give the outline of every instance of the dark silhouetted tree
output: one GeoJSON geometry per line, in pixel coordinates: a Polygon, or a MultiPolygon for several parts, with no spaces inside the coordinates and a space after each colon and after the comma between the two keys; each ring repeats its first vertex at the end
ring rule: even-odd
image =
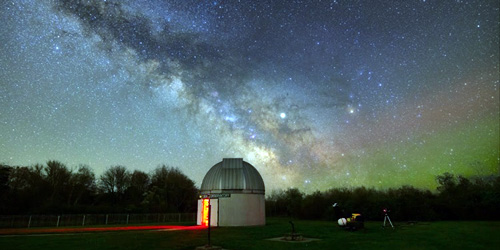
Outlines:
{"type": "Polygon", "coordinates": [[[79,205],[82,200],[84,204],[92,204],[92,199],[95,194],[96,190],[96,183],[95,176],[89,166],[85,165],[80,165],[75,173],[71,176],[70,183],[70,194],[68,197],[68,205],[74,206],[79,205]]]}
{"type": "Polygon", "coordinates": [[[123,166],[113,166],[108,169],[100,176],[99,181],[99,187],[104,194],[108,194],[106,196],[110,198],[112,203],[115,204],[122,202],[123,197],[126,189],[130,186],[130,180],[131,176],[128,170],[123,166]]]}
{"type": "Polygon", "coordinates": [[[15,213],[30,213],[43,212],[43,208],[50,195],[50,188],[43,174],[43,166],[38,164],[31,167],[15,167],[11,169],[9,177],[9,185],[10,195],[9,193],[10,212],[15,213]]]}
{"type": "MultiPolygon", "coordinates": [[[[412,221],[423,220],[433,220],[436,216],[432,209],[432,205],[435,201],[435,196],[431,192],[418,189],[411,186],[405,186],[395,189],[390,189],[387,191],[388,201],[386,207],[391,210],[391,218],[395,220],[408,220],[412,221]]],[[[379,218],[382,218],[381,214],[379,218]]]]}
{"type": "Polygon", "coordinates": [[[13,168],[7,165],[1,164],[0,165],[0,214],[3,214],[8,213],[8,207],[9,209],[8,203],[8,196],[10,192],[10,189],[8,184],[9,178],[10,173],[12,169],[13,168]]]}
{"type": "Polygon", "coordinates": [[[279,191],[274,191],[268,198],[269,202],[265,204],[273,206],[273,209],[269,210],[272,213],[279,216],[283,216],[294,217],[298,218],[301,215],[302,203],[304,196],[304,194],[300,192],[297,188],[291,188],[284,191],[283,190],[279,191]]]}
{"type": "MultiPolygon", "coordinates": [[[[114,166],[105,171],[99,178],[97,185],[95,176],[90,167],[83,165],[72,171],[59,161],[49,161],[45,166],[38,164],[28,167],[12,167],[0,164],[0,214],[68,213],[95,212],[101,213],[118,212],[196,212],[197,192],[194,183],[178,169],[162,165],[157,167],[151,175],[138,170],[131,174],[124,166],[114,166]]],[[[266,199],[266,214],[272,216],[288,216],[300,218],[333,220],[339,217],[348,217],[353,212],[361,212],[366,220],[383,220],[382,208],[391,209],[391,219],[398,221],[409,220],[463,219],[500,220],[500,179],[499,175],[469,177],[457,176],[447,173],[435,177],[438,184],[436,192],[405,186],[383,190],[362,187],[352,188],[335,188],[322,192],[317,191],[311,194],[304,194],[295,188],[273,192],[266,199]],[[341,208],[338,212],[331,206],[336,202],[341,208]]]]}
{"type": "Polygon", "coordinates": [[[167,165],[163,165],[156,168],[153,173],[151,179],[151,186],[150,193],[147,195],[149,203],[153,205],[156,203],[161,210],[165,209],[169,212],[184,212],[193,211],[196,209],[196,205],[197,190],[193,181],[183,174],[179,169],[165,166],[167,165]],[[154,197],[161,197],[162,202],[157,200],[154,197]],[[164,203],[164,207],[160,205],[164,203]]]}
{"type": "Polygon", "coordinates": [[[326,217],[328,209],[332,204],[328,204],[330,203],[320,191],[317,191],[309,195],[306,195],[303,199],[301,217],[305,219],[322,219],[326,217]]]}
{"type": "Polygon", "coordinates": [[[65,197],[69,196],[68,192],[69,188],[69,184],[72,174],[66,166],[60,162],[51,160],[53,161],[47,161],[47,165],[44,169],[45,175],[44,174],[45,179],[49,186],[50,190],[50,196],[48,201],[50,206],[54,207],[58,207],[62,202],[62,201],[66,200],[65,197]]]}
{"type": "Polygon", "coordinates": [[[135,170],[131,175],[129,188],[126,191],[126,200],[128,204],[128,209],[132,211],[141,211],[140,207],[143,205],[144,198],[146,197],[149,187],[150,183],[150,179],[149,175],[139,170],[135,170]]]}

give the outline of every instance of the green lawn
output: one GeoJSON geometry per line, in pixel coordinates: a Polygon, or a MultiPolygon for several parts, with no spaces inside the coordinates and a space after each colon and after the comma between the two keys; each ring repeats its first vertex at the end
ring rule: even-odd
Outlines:
{"type": "MultiPolygon", "coordinates": [[[[281,218],[268,218],[266,227],[212,228],[212,243],[227,249],[371,249],[496,249],[500,244],[500,222],[480,221],[419,223],[411,225],[396,222],[397,229],[381,229],[382,222],[367,222],[365,230],[354,232],[345,231],[332,222],[295,220],[296,230],[306,237],[317,238],[321,240],[307,243],[294,243],[270,241],[265,239],[279,237],[291,230],[287,219],[281,218]]],[[[0,236],[0,249],[4,250],[11,249],[140,249],[193,249],[197,246],[201,246],[207,243],[207,230],[197,231],[140,231],[84,233],[75,234],[39,235],[0,236]]]]}

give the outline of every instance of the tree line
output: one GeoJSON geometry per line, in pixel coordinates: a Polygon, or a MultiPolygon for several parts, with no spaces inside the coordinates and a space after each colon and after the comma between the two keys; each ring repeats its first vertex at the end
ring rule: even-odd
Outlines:
{"type": "Polygon", "coordinates": [[[0,214],[39,214],[72,213],[150,213],[196,212],[197,206],[196,202],[198,191],[193,181],[186,176],[177,168],[161,165],[149,174],[139,170],[129,171],[126,167],[118,165],[109,168],[97,177],[89,166],[81,165],[74,169],[70,169],[62,163],[57,161],[48,161],[45,165],[39,164],[32,166],[13,167],[6,165],[0,165],[0,214]]]}
{"type": "Polygon", "coordinates": [[[350,217],[350,213],[361,213],[366,220],[383,220],[384,215],[383,208],[388,209],[390,218],[394,220],[403,221],[461,220],[500,220],[500,176],[487,176],[468,178],[461,176],[455,176],[449,173],[445,173],[436,177],[438,184],[437,190],[434,192],[409,186],[405,186],[383,190],[363,187],[351,188],[335,188],[322,192],[318,191],[306,195],[295,188],[273,192],[266,200],[266,216],[286,216],[304,219],[327,220],[335,220],[340,217],[350,217]],[[332,206],[337,203],[338,209],[332,206]]]}
{"type": "MultiPolygon", "coordinates": [[[[118,165],[109,168],[97,177],[89,166],[81,165],[74,169],[69,168],[59,161],[48,161],[45,165],[21,166],[14,167],[0,164],[0,214],[50,214],[73,213],[163,213],[196,212],[198,191],[193,181],[183,174],[179,169],[164,165],[160,165],[149,174],[139,170],[129,171],[126,167],[118,165]]],[[[446,173],[435,177],[439,187],[434,191],[405,186],[383,190],[363,187],[349,188],[337,188],[306,194],[295,188],[271,192],[266,198],[266,216],[286,216],[303,219],[334,220],[339,217],[345,217],[354,212],[363,214],[366,220],[383,220],[383,208],[389,209],[392,220],[406,221],[453,220],[500,220],[500,176],[487,176],[467,178],[446,173]],[[332,206],[335,202],[338,206],[337,210],[332,206]]]]}

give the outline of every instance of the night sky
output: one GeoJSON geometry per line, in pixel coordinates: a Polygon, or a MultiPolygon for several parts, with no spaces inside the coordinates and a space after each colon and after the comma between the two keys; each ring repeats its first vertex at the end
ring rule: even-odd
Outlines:
{"type": "Polygon", "coordinates": [[[434,189],[436,185],[435,177],[446,172],[468,176],[499,174],[499,4],[497,0],[467,1],[424,0],[308,1],[249,1],[153,0],[117,1],[110,0],[62,1],[15,0],[0,2],[0,162],[12,166],[44,163],[48,160],[59,160],[74,169],[80,164],[89,165],[98,176],[110,166],[121,165],[149,173],[161,164],[177,167],[199,186],[209,168],[226,157],[241,157],[259,170],[268,190],[296,187],[305,192],[332,188],[361,186],[383,188],[405,185],[434,189]]]}

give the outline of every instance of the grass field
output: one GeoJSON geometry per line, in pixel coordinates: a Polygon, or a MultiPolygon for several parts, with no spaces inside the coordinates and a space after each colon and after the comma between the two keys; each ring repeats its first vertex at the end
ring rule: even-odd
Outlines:
{"type": "MultiPolygon", "coordinates": [[[[354,232],[345,231],[332,222],[294,220],[296,231],[310,238],[316,238],[321,240],[304,243],[295,243],[271,241],[266,239],[282,236],[290,231],[290,225],[287,218],[268,218],[266,227],[212,228],[212,244],[228,249],[377,249],[497,249],[500,244],[500,222],[480,221],[417,223],[413,225],[401,223],[396,223],[396,230],[381,228],[381,222],[365,222],[366,229],[354,232]]],[[[192,249],[207,243],[207,230],[189,230],[187,231],[148,231],[104,232],[68,234],[48,234],[34,235],[0,236],[0,249],[4,250],[11,249],[141,249],[192,249]]]]}

